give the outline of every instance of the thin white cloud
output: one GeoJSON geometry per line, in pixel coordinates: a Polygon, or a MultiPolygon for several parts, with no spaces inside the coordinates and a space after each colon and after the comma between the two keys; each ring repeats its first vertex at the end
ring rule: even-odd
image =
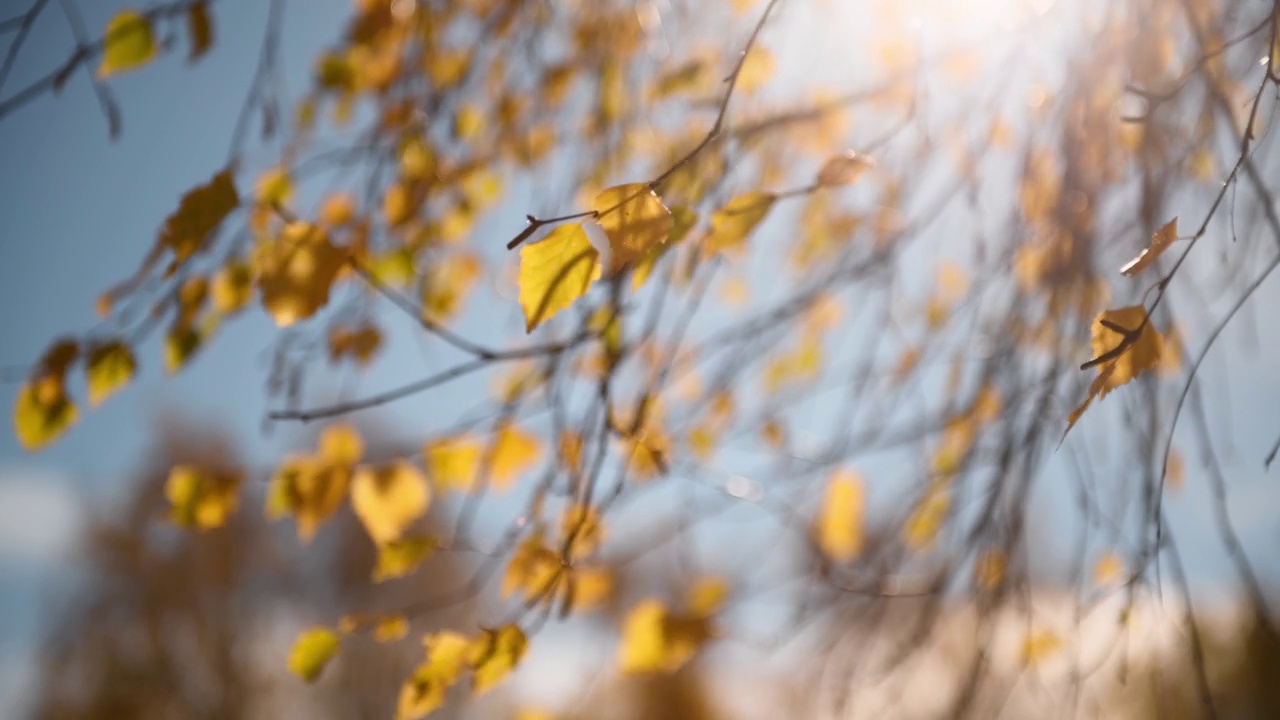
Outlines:
{"type": "Polygon", "coordinates": [[[68,551],[74,542],[82,521],[82,511],[79,499],[63,476],[38,468],[12,467],[0,467],[0,563],[45,563],[56,559],[68,551]]]}

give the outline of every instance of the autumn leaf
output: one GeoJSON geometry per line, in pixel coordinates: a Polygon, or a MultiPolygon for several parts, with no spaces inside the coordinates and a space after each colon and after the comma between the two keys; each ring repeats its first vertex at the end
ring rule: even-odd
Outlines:
{"type": "Polygon", "coordinates": [[[1096,560],[1093,571],[1093,578],[1096,585],[1103,586],[1112,585],[1123,579],[1125,569],[1123,560],[1114,552],[1107,552],[1096,560]]]}
{"type": "Polygon", "coordinates": [[[378,549],[377,560],[371,578],[374,583],[381,583],[391,579],[404,577],[410,574],[438,548],[438,543],[432,536],[402,538],[382,545],[378,549]]]}
{"type": "Polygon", "coordinates": [[[842,154],[829,158],[821,167],[816,178],[816,185],[830,187],[848,185],[853,183],[866,171],[876,166],[874,161],[865,155],[850,150],[842,154]]]}
{"type": "Polygon", "coordinates": [[[743,60],[737,79],[736,89],[745,94],[750,94],[762,87],[773,77],[776,63],[772,53],[762,46],[757,44],[752,47],[743,60]]]}
{"type": "Polygon", "coordinates": [[[622,641],[618,655],[618,662],[622,671],[628,673],[672,673],[687,663],[712,636],[710,621],[707,617],[672,614],[659,600],[644,600],[632,608],[623,622],[622,641]]]}
{"type": "Polygon", "coordinates": [[[187,24],[190,41],[190,50],[187,62],[195,62],[209,50],[213,42],[213,28],[207,2],[200,1],[194,3],[187,8],[187,24]]]}
{"type": "Polygon", "coordinates": [[[1023,643],[1022,659],[1024,663],[1030,666],[1038,665],[1046,659],[1059,651],[1062,647],[1062,639],[1055,633],[1045,630],[1034,630],[1028,634],[1023,643]]]}
{"type": "Polygon", "coordinates": [[[819,548],[831,559],[837,562],[848,562],[859,555],[863,541],[864,505],[864,492],[861,478],[850,470],[839,470],[828,480],[826,492],[816,527],[816,537],[819,548]]]}
{"type": "Polygon", "coordinates": [[[103,79],[116,74],[136,69],[149,62],[157,54],[157,45],[152,27],[148,18],[137,10],[125,9],[114,15],[108,23],[103,37],[102,58],[97,70],[97,77],[103,79]]]}
{"type": "Polygon", "coordinates": [[[651,250],[667,242],[674,224],[672,214],[657,195],[644,183],[635,183],[611,187],[603,191],[594,199],[592,207],[596,214],[596,221],[606,235],[610,247],[609,268],[611,274],[625,266],[641,259],[651,250]]]}
{"type": "Polygon", "coordinates": [[[210,294],[213,308],[223,315],[229,315],[239,311],[248,304],[252,297],[254,280],[252,268],[245,262],[238,260],[233,260],[219,269],[214,275],[210,287],[210,294]]]}
{"type": "Polygon", "coordinates": [[[724,250],[739,250],[755,227],[767,216],[776,199],[776,194],[762,191],[752,191],[732,199],[713,214],[710,221],[711,229],[705,241],[707,251],[712,253],[724,250]]]}
{"type": "Polygon", "coordinates": [[[205,530],[221,527],[238,507],[238,491],[243,475],[237,471],[211,470],[189,465],[180,465],[172,468],[165,485],[165,494],[172,506],[172,520],[180,526],[205,530]]]}
{"type": "Polygon", "coordinates": [[[402,459],[379,467],[362,467],[357,470],[351,484],[352,509],[376,544],[383,545],[399,539],[406,529],[427,511],[431,500],[430,490],[426,480],[413,465],[402,459]]]}
{"type": "Polygon", "coordinates": [[[1145,249],[1135,258],[1121,267],[1121,273],[1126,276],[1134,276],[1153,264],[1165,250],[1177,240],[1177,218],[1175,217],[1153,234],[1151,245],[1145,249]]]}
{"type": "Polygon", "coordinates": [[[424,318],[433,323],[442,324],[451,320],[456,316],[474,285],[481,275],[482,265],[478,256],[470,253],[458,253],[439,260],[432,264],[422,276],[422,313],[424,318]]]}
{"type": "Polygon", "coordinates": [[[528,599],[536,598],[541,603],[548,603],[553,599],[554,584],[559,581],[563,569],[559,553],[547,545],[540,531],[536,531],[525,538],[516,548],[509,561],[502,581],[501,590],[502,597],[510,597],[518,592],[528,599]]]}
{"type": "Polygon", "coordinates": [[[131,350],[122,342],[116,341],[96,346],[89,349],[86,362],[86,369],[89,403],[93,406],[99,405],[112,395],[124,387],[133,377],[136,371],[136,362],[131,350]]]}
{"type": "Polygon", "coordinates": [[[309,683],[314,682],[336,654],[340,646],[340,637],[329,628],[317,627],[302,632],[294,642],[288,661],[289,668],[293,673],[309,683]]]}
{"type": "Polygon", "coordinates": [[[996,589],[1004,581],[1007,565],[1007,559],[1004,552],[995,549],[985,551],[976,558],[974,565],[974,585],[980,589],[988,591],[996,589]]]}
{"type": "Polygon", "coordinates": [[[423,638],[428,659],[418,666],[411,677],[402,685],[398,699],[396,714],[397,720],[416,720],[433,712],[445,703],[449,688],[458,682],[465,667],[469,641],[464,635],[450,631],[443,631],[423,638]]]}
{"type": "Polygon", "coordinates": [[[467,648],[467,661],[473,671],[473,686],[475,695],[479,695],[490,689],[504,679],[523,657],[527,647],[527,639],[520,626],[509,624],[496,629],[484,629],[479,636],[473,639],[467,648]]]}
{"type": "Polygon", "coordinates": [[[526,331],[529,332],[567,307],[584,294],[601,273],[597,250],[592,246],[585,230],[579,222],[555,228],[544,240],[521,247],[519,279],[519,300],[526,319],[526,331]]]}
{"type": "Polygon", "coordinates": [[[289,224],[278,239],[258,258],[257,277],[263,305],[279,327],[286,327],[311,316],[328,302],[331,287],[346,259],[346,252],[333,245],[320,227],[300,222],[289,224]]]}
{"type": "Polygon", "coordinates": [[[65,379],[68,369],[80,356],[79,344],[72,340],[58,340],[47,349],[28,380],[19,390],[14,409],[15,434],[21,445],[28,451],[34,452],[56,439],[78,420],[78,409],[66,392],[65,379]]]}
{"type": "Polygon", "coordinates": [[[230,213],[240,205],[240,199],[229,169],[219,171],[208,183],[194,187],[181,198],[178,209],[167,218],[159,233],[157,245],[170,249],[174,256],[167,272],[172,273],[178,265],[203,250],[210,235],[217,229],[230,213]]]}
{"type": "Polygon", "coordinates": [[[935,489],[929,491],[917,505],[904,528],[904,538],[908,546],[916,550],[923,551],[932,548],[950,507],[950,498],[945,492],[935,489]]]}
{"type": "Polygon", "coordinates": [[[673,220],[672,228],[667,242],[650,249],[641,260],[637,262],[632,272],[631,283],[632,292],[638,291],[646,283],[656,264],[667,252],[681,242],[696,224],[698,219],[697,213],[685,206],[678,206],[670,208],[673,220]]]}

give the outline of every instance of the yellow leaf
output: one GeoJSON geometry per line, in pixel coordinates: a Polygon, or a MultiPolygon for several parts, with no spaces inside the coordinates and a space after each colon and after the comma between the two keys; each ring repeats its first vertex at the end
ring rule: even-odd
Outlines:
{"type": "Polygon", "coordinates": [[[156,55],[157,45],[150,22],[142,13],[128,8],[115,14],[108,23],[103,37],[102,58],[97,70],[97,78],[106,78],[115,74],[135,69],[147,63],[156,55]]]}
{"type": "Polygon", "coordinates": [[[847,562],[859,556],[863,542],[864,506],[864,488],[860,477],[850,470],[838,470],[828,481],[825,496],[817,524],[817,544],[828,557],[837,562],[847,562]]]}
{"type": "Polygon", "coordinates": [[[376,624],[373,632],[375,640],[381,643],[388,643],[402,639],[407,636],[409,627],[407,619],[399,615],[392,615],[381,618],[376,624]]]}
{"type": "Polygon", "coordinates": [[[101,403],[128,383],[136,373],[136,360],[127,345],[117,341],[103,344],[89,350],[86,368],[89,403],[94,406],[101,403]]]}
{"type": "Polygon", "coordinates": [[[431,265],[423,277],[422,308],[423,316],[431,322],[442,324],[454,318],[460,309],[471,289],[481,274],[482,264],[478,257],[469,253],[458,253],[439,260],[431,265]]]}
{"type": "Polygon", "coordinates": [[[535,465],[541,454],[541,445],[537,437],[513,425],[507,424],[500,429],[492,450],[492,467],[493,483],[496,489],[502,490],[508,487],[517,479],[535,465]]]}
{"type": "Polygon", "coordinates": [[[613,573],[606,568],[596,567],[574,567],[569,573],[569,579],[565,595],[566,611],[585,612],[601,606],[612,595],[614,584],[613,573]]]}
{"type": "Polygon", "coordinates": [[[188,29],[190,40],[190,49],[188,61],[193,62],[206,53],[213,43],[213,29],[207,3],[202,1],[189,5],[187,13],[188,29]]]}
{"type": "Polygon", "coordinates": [[[1035,665],[1060,650],[1062,643],[1061,638],[1053,632],[1044,630],[1037,630],[1029,633],[1023,644],[1023,661],[1029,665],[1035,665]]]}
{"type": "Polygon", "coordinates": [[[501,681],[518,663],[525,653],[527,646],[526,636],[518,625],[508,624],[495,630],[484,629],[479,637],[472,640],[467,653],[467,661],[473,670],[473,685],[475,694],[480,695],[501,681]]]}
{"type": "Polygon", "coordinates": [[[483,447],[479,441],[469,436],[460,436],[434,440],[425,444],[423,450],[427,471],[434,483],[439,487],[464,491],[470,490],[474,485],[478,473],[483,451],[483,447]]]}
{"type": "Polygon", "coordinates": [[[904,528],[904,537],[909,547],[918,550],[926,550],[932,547],[950,508],[950,498],[945,492],[936,489],[928,492],[915,509],[904,528]]]}
{"type": "Polygon", "coordinates": [[[338,326],[331,326],[328,337],[329,355],[331,362],[336,362],[344,358],[351,358],[361,365],[366,365],[372,361],[382,345],[382,335],[376,327],[370,324],[366,324],[354,330],[346,327],[338,326]]]}
{"type": "Polygon", "coordinates": [[[598,251],[591,245],[586,232],[580,223],[559,226],[540,242],[525,245],[520,251],[519,301],[524,312],[527,333],[569,306],[586,292],[589,286],[600,276],[601,270],[598,260],[598,251]]]}
{"type": "Polygon", "coordinates": [[[167,373],[173,375],[189,362],[202,345],[204,338],[199,330],[192,327],[176,326],[167,333],[164,340],[164,366],[167,373]]]}
{"type": "Polygon", "coordinates": [[[540,603],[548,603],[553,597],[554,586],[558,581],[563,568],[559,554],[545,544],[541,532],[534,532],[520,543],[512,554],[504,575],[501,591],[503,597],[509,597],[518,592],[530,600],[536,599],[540,603]]]}
{"type": "Polygon", "coordinates": [[[757,43],[750,51],[743,61],[737,80],[736,89],[744,94],[750,94],[764,85],[772,78],[775,68],[775,61],[771,52],[757,43]]]}
{"type": "Polygon", "coordinates": [[[764,369],[764,382],[766,390],[771,393],[776,392],[791,384],[806,382],[816,379],[822,368],[822,349],[820,336],[815,333],[806,333],[804,338],[794,349],[770,362],[764,369]]]}
{"type": "Polygon", "coordinates": [[[1107,379],[1098,393],[1098,398],[1104,398],[1109,391],[1129,382],[1145,371],[1155,369],[1159,363],[1163,343],[1160,334],[1147,319],[1147,311],[1141,304],[1102,312],[1096,317],[1092,326],[1092,348],[1094,357],[1100,357],[1120,346],[1126,336],[1108,325],[1119,327],[1131,333],[1141,328],[1140,334],[1113,360],[1105,364],[1113,366],[1114,370],[1108,373],[1099,366],[1099,378],[1106,373],[1107,379]]]}
{"type": "Polygon", "coordinates": [[[321,433],[317,443],[319,456],[324,461],[332,464],[352,466],[360,461],[364,453],[364,444],[357,430],[351,425],[344,423],[327,426],[321,433]]]}
{"type": "Polygon", "coordinates": [[[175,255],[169,271],[203,249],[208,238],[241,202],[230,171],[225,169],[218,173],[207,183],[195,187],[182,196],[178,209],[167,218],[159,233],[158,244],[171,250],[175,255]]]}
{"type": "Polygon", "coordinates": [[[697,213],[685,206],[677,206],[670,209],[673,220],[672,228],[667,242],[650,249],[636,265],[632,273],[631,288],[633,292],[638,291],[647,281],[650,276],[655,265],[667,251],[682,241],[696,224],[698,219],[697,213]]]}
{"type": "Polygon", "coordinates": [[[289,669],[307,682],[315,681],[328,663],[336,654],[340,646],[340,637],[328,628],[316,627],[301,633],[295,641],[288,661],[289,669]]]}
{"type": "Polygon", "coordinates": [[[1154,263],[1163,252],[1177,240],[1177,218],[1175,217],[1153,234],[1151,245],[1145,249],[1135,258],[1121,267],[1121,274],[1128,276],[1132,276],[1142,271],[1154,263]]]}
{"type": "Polygon", "coordinates": [[[433,712],[445,703],[448,689],[458,681],[464,666],[468,644],[467,637],[455,632],[443,631],[424,638],[428,657],[427,661],[419,665],[402,687],[398,698],[396,720],[415,720],[433,712]]]}
{"type": "Polygon", "coordinates": [[[739,250],[748,236],[767,215],[776,200],[776,194],[760,191],[752,191],[732,199],[712,215],[710,232],[705,240],[707,251],[712,253],[724,250],[739,250]]]}
{"type": "Polygon", "coordinates": [[[262,296],[262,304],[279,327],[286,327],[311,316],[328,301],[330,289],[346,259],[346,252],[334,246],[319,227],[299,222],[288,226],[280,238],[259,258],[258,283],[262,296]]]}
{"type": "Polygon", "coordinates": [[[242,479],[242,473],[230,471],[212,471],[188,465],[180,465],[173,467],[165,484],[165,495],[172,505],[172,520],[180,526],[205,530],[221,527],[238,506],[238,489],[242,479]]]}
{"type": "Polygon", "coordinates": [[[574,503],[566,508],[561,523],[562,533],[565,538],[573,537],[573,544],[570,555],[576,558],[591,554],[603,540],[605,534],[603,526],[595,509],[574,503]]]}
{"type": "Polygon", "coordinates": [[[593,209],[596,214],[596,221],[603,230],[608,240],[610,248],[609,264],[610,274],[626,265],[641,260],[650,250],[668,242],[674,223],[671,213],[658,196],[645,183],[634,183],[611,187],[601,192],[593,201],[593,209]]]}
{"type": "Polygon", "coordinates": [[[14,412],[15,435],[27,451],[35,451],[53,441],[73,425],[78,418],[78,411],[75,404],[66,396],[62,387],[61,376],[40,378],[24,384],[19,391],[14,412]]]}
{"type": "Polygon", "coordinates": [[[723,578],[715,577],[705,577],[696,581],[687,593],[686,604],[687,611],[691,616],[704,618],[712,616],[722,608],[727,600],[730,592],[729,586],[723,578]]]}
{"type": "Polygon", "coordinates": [[[293,182],[286,167],[275,167],[264,172],[257,181],[255,187],[255,196],[260,203],[269,207],[287,205],[293,194],[293,182]]]}
{"type": "Polygon", "coordinates": [[[377,563],[372,574],[372,581],[376,583],[409,575],[417,568],[419,564],[433,553],[439,543],[432,537],[425,536],[404,538],[382,545],[378,548],[377,563]]]}
{"type": "Polygon", "coordinates": [[[1122,580],[1125,571],[1124,562],[1115,552],[1107,552],[1096,561],[1093,572],[1094,583],[1101,586],[1111,585],[1122,580]]]}
{"type": "Polygon", "coordinates": [[[352,473],[351,467],[303,457],[285,460],[269,484],[266,503],[266,515],[273,520],[288,514],[293,514],[297,522],[299,539],[305,543],[313,537],[320,524],[337,512],[346,496],[352,473]]]}
{"type": "Polygon", "coordinates": [[[619,665],[623,672],[632,673],[674,672],[688,662],[712,635],[710,621],[704,617],[687,617],[671,614],[663,604],[656,600],[645,600],[633,607],[624,620],[621,645],[618,656],[619,665]]]}
{"type": "Polygon", "coordinates": [[[323,202],[319,211],[319,216],[323,224],[329,227],[335,227],[345,225],[351,222],[355,216],[355,202],[349,193],[337,193],[327,197],[323,202]]]}
{"type": "Polygon", "coordinates": [[[351,484],[351,507],[375,543],[381,545],[396,541],[412,523],[426,513],[430,503],[430,490],[426,480],[412,464],[401,459],[376,468],[362,467],[357,470],[351,484]]]}
{"type": "Polygon", "coordinates": [[[829,158],[820,169],[816,179],[816,185],[831,187],[836,186],[849,185],[856,181],[861,174],[875,166],[875,162],[867,156],[850,150],[842,154],[829,158]]]}
{"type": "Polygon", "coordinates": [[[211,299],[214,308],[223,315],[229,315],[242,309],[252,298],[253,282],[252,269],[245,263],[235,259],[218,270],[213,277],[210,288],[211,299]]]}

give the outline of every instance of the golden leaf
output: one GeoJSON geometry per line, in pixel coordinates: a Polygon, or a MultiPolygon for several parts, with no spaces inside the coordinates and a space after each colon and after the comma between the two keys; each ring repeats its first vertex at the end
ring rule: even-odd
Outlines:
{"type": "Polygon", "coordinates": [[[1151,245],[1145,249],[1136,257],[1120,268],[1121,273],[1126,276],[1133,276],[1142,271],[1153,264],[1163,252],[1177,240],[1177,218],[1175,217],[1153,234],[1151,245]]]}
{"type": "Polygon", "coordinates": [[[373,360],[382,344],[382,336],[379,330],[371,324],[365,324],[353,330],[342,326],[331,326],[328,337],[329,360],[334,363],[344,358],[352,358],[360,365],[366,365],[373,360]]]}
{"type": "Polygon", "coordinates": [[[262,295],[262,304],[279,327],[286,327],[311,316],[328,302],[330,289],[346,259],[346,252],[334,246],[320,227],[299,222],[290,224],[280,238],[269,247],[259,259],[258,285],[262,295]]]}
{"type": "Polygon", "coordinates": [[[464,491],[470,490],[473,486],[478,473],[484,446],[476,439],[469,436],[457,436],[429,441],[424,445],[423,452],[427,471],[433,482],[439,487],[464,491]]]}
{"type": "Polygon", "coordinates": [[[775,68],[775,61],[771,52],[757,43],[750,50],[744,59],[737,80],[736,89],[744,94],[749,94],[763,86],[772,78],[775,68]]]}
{"type": "Polygon", "coordinates": [[[650,249],[636,264],[632,273],[631,288],[633,292],[638,291],[648,280],[656,264],[665,254],[669,250],[682,241],[696,224],[698,219],[698,214],[686,206],[677,206],[670,208],[673,220],[672,228],[667,242],[650,249]]]}
{"type": "Polygon", "coordinates": [[[909,547],[923,551],[932,547],[950,508],[950,497],[943,491],[936,489],[929,491],[916,507],[904,529],[904,537],[909,547]]]}
{"type": "Polygon", "coordinates": [[[64,392],[60,376],[31,380],[19,390],[14,412],[15,435],[26,451],[35,451],[53,441],[73,425],[79,417],[77,407],[64,392]]]}
{"type": "Polygon", "coordinates": [[[591,245],[585,229],[580,223],[559,226],[543,240],[522,247],[520,255],[519,288],[519,300],[526,319],[526,331],[529,332],[567,307],[584,294],[601,273],[597,250],[591,245]]]}
{"type": "Polygon", "coordinates": [[[534,532],[520,543],[512,554],[502,581],[501,592],[504,597],[509,597],[519,592],[525,597],[530,599],[537,598],[539,603],[548,603],[553,597],[554,585],[558,580],[563,569],[559,554],[545,544],[541,532],[534,532]]]}
{"type": "Polygon", "coordinates": [[[362,467],[357,470],[351,484],[351,507],[375,543],[381,545],[397,540],[412,523],[426,513],[431,500],[430,489],[426,480],[412,464],[401,459],[378,467],[362,467]]]}
{"type": "Polygon", "coordinates": [[[248,304],[252,296],[253,286],[252,268],[247,264],[238,260],[233,260],[216,272],[210,285],[210,294],[213,307],[222,315],[229,315],[238,311],[248,304]]]}
{"type": "Polygon", "coordinates": [[[863,542],[864,506],[864,490],[861,478],[854,472],[842,469],[833,474],[828,481],[825,496],[816,526],[816,540],[819,547],[829,558],[837,562],[847,562],[859,556],[863,542]]]}
{"type": "Polygon", "coordinates": [[[93,407],[100,404],[127,384],[136,373],[136,361],[129,347],[122,342],[116,341],[89,348],[86,364],[86,370],[89,402],[93,407]]]}
{"type": "Polygon", "coordinates": [[[340,646],[340,637],[329,628],[317,627],[301,633],[294,642],[288,661],[289,670],[309,683],[315,681],[328,663],[336,654],[340,646]]]}
{"type": "Polygon", "coordinates": [[[764,384],[767,392],[774,393],[789,385],[812,381],[818,377],[822,366],[822,353],[821,336],[815,333],[806,333],[799,344],[789,352],[771,361],[764,369],[764,384]]]}
{"type": "Polygon", "coordinates": [[[760,191],[752,191],[732,199],[713,214],[710,221],[711,229],[705,240],[707,251],[712,253],[724,250],[736,250],[741,248],[747,237],[767,215],[776,200],[776,194],[760,191]]]}
{"type": "Polygon", "coordinates": [[[433,263],[423,275],[422,286],[422,312],[424,318],[437,324],[442,324],[454,318],[462,306],[472,288],[481,275],[482,265],[480,260],[476,255],[469,253],[459,253],[448,256],[433,263]]]}
{"type": "Polygon", "coordinates": [[[491,688],[505,678],[518,663],[525,653],[527,646],[526,636],[519,626],[509,623],[495,630],[484,629],[479,637],[472,640],[467,651],[467,661],[473,670],[473,686],[475,694],[479,695],[491,688]]]}
{"type": "Polygon", "coordinates": [[[1062,639],[1055,633],[1045,630],[1036,630],[1029,633],[1023,643],[1023,661],[1028,665],[1036,665],[1060,650],[1062,646],[1062,639]]]}
{"type": "Polygon", "coordinates": [[[266,515],[273,520],[288,514],[294,515],[297,525],[299,539],[305,543],[313,537],[320,524],[337,512],[346,496],[353,470],[349,466],[332,464],[311,458],[295,457],[285,461],[270,482],[266,502],[266,515]]]}
{"type": "Polygon", "coordinates": [[[631,609],[623,623],[622,642],[618,655],[619,665],[623,672],[634,673],[674,672],[690,660],[712,635],[710,620],[700,616],[684,616],[672,614],[661,602],[652,599],[643,601],[631,609]]]}
{"type": "Polygon", "coordinates": [[[686,603],[687,612],[694,617],[710,617],[719,611],[724,605],[729,597],[730,591],[729,584],[721,577],[705,577],[697,580],[687,592],[686,603]]]}
{"type": "Polygon", "coordinates": [[[374,628],[373,634],[376,641],[382,643],[394,642],[407,636],[409,628],[407,619],[399,615],[391,615],[380,618],[374,628]]]}
{"type": "Polygon", "coordinates": [[[166,247],[175,254],[169,269],[170,273],[179,264],[201,251],[209,237],[241,202],[230,171],[225,169],[218,173],[207,183],[194,187],[181,198],[178,209],[167,218],[160,231],[157,242],[159,246],[166,247]]]}
{"type": "Polygon", "coordinates": [[[102,42],[102,58],[96,73],[98,78],[106,78],[115,74],[136,69],[153,59],[157,52],[157,45],[150,22],[146,16],[136,10],[124,9],[114,15],[108,23],[102,42]]]}
{"type": "Polygon", "coordinates": [[[205,530],[221,527],[238,506],[238,489],[243,477],[241,473],[232,471],[212,471],[188,465],[180,465],[172,468],[165,485],[165,495],[172,505],[172,519],[177,525],[205,530]]]}
{"type": "Polygon", "coordinates": [[[402,538],[382,545],[378,548],[377,561],[371,578],[374,583],[380,583],[392,579],[404,577],[412,573],[420,563],[433,553],[439,544],[432,536],[402,538]]]}
{"type": "Polygon", "coordinates": [[[610,247],[609,266],[611,274],[626,265],[642,259],[650,250],[668,242],[674,223],[671,213],[658,196],[644,182],[609,187],[596,196],[592,207],[596,214],[596,221],[606,235],[610,247]]]}
{"type": "Polygon", "coordinates": [[[507,423],[499,431],[491,452],[493,484],[497,490],[507,489],[513,482],[535,465],[541,454],[541,445],[537,437],[515,426],[507,423]]]}
{"type": "Polygon", "coordinates": [[[853,183],[866,171],[874,167],[876,163],[867,156],[850,150],[842,154],[829,158],[820,169],[816,178],[816,184],[827,187],[848,185],[853,183]]]}
{"type": "MultiPolygon", "coordinates": [[[[1147,319],[1147,311],[1141,304],[1102,312],[1096,317],[1092,326],[1092,348],[1094,357],[1101,357],[1125,343],[1125,334],[1109,326],[1119,327],[1130,333],[1141,330],[1137,338],[1128,344],[1120,354],[1108,363],[1114,367],[1097,395],[1103,399],[1109,391],[1129,382],[1145,371],[1155,369],[1159,364],[1163,342],[1160,334],[1147,319]]],[[[1099,366],[1099,378],[1106,372],[1099,366]]]]}
{"type": "Polygon", "coordinates": [[[466,636],[450,631],[443,631],[424,638],[428,659],[416,668],[413,675],[402,686],[398,700],[396,716],[397,720],[415,720],[431,713],[443,705],[447,697],[447,690],[458,681],[464,667],[468,642],[466,636]]]}
{"type": "Polygon", "coordinates": [[[319,457],[325,462],[336,465],[353,466],[362,459],[364,452],[364,444],[357,430],[351,425],[344,423],[339,423],[326,427],[320,434],[317,444],[319,457]]]}

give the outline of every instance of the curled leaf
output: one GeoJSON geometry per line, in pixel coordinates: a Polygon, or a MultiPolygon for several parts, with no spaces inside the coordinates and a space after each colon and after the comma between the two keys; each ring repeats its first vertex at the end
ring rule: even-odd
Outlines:
{"type": "Polygon", "coordinates": [[[1175,217],[1153,234],[1151,245],[1145,249],[1136,257],[1120,268],[1121,273],[1126,276],[1134,276],[1154,263],[1163,252],[1177,240],[1177,218],[1175,217]]]}

